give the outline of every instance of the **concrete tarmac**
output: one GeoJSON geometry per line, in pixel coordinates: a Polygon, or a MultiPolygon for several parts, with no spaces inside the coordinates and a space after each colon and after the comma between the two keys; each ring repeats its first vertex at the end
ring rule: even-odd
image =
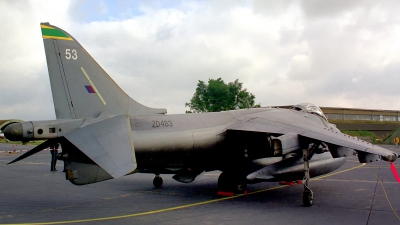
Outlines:
{"type": "MultiPolygon", "coordinates": [[[[393,176],[389,163],[383,161],[361,165],[354,156],[349,158],[345,165],[334,172],[311,182],[311,187],[315,194],[314,206],[305,208],[302,204],[303,185],[281,186],[276,183],[264,183],[248,185],[249,194],[231,197],[216,196],[218,172],[205,173],[188,185],[174,181],[171,175],[162,175],[164,182],[162,189],[154,189],[152,182],[154,174],[136,174],[113,180],[82,186],[75,186],[65,179],[65,175],[62,171],[62,160],[57,163],[57,172],[50,172],[50,152],[43,151],[12,165],[5,165],[21,154],[0,154],[0,224],[146,224],[308,224],[369,224],[400,224],[400,185],[393,176]]],[[[394,163],[400,172],[400,159],[394,163]]],[[[400,153],[394,146],[383,146],[400,153]]]]}
{"type": "Polygon", "coordinates": [[[26,152],[24,151],[29,150],[35,147],[34,145],[30,145],[14,144],[0,143],[0,154],[4,153],[13,152],[26,152]]]}

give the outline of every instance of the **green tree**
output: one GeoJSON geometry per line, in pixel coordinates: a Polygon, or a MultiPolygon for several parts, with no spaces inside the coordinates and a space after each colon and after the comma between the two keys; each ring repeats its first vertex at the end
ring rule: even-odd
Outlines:
{"type": "Polygon", "coordinates": [[[254,102],[255,96],[251,93],[247,92],[247,89],[243,89],[243,84],[236,80],[227,84],[220,78],[216,79],[209,79],[208,84],[204,82],[199,80],[197,86],[196,91],[193,96],[189,103],[185,103],[185,106],[189,107],[191,111],[186,111],[187,113],[212,112],[216,112],[235,109],[236,105],[240,108],[255,107],[260,107],[260,104],[254,106],[254,102]]]}

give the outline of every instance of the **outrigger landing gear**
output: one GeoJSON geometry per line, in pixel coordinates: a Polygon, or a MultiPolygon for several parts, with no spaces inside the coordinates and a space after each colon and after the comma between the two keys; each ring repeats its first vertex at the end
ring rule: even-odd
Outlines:
{"type": "Polygon", "coordinates": [[[162,184],[163,184],[163,180],[161,176],[159,175],[161,174],[156,174],[155,178],[153,180],[153,184],[155,188],[161,188],[162,184]]]}
{"type": "Polygon", "coordinates": [[[303,180],[304,187],[303,198],[303,204],[308,207],[313,205],[313,200],[314,198],[312,190],[309,187],[310,174],[309,173],[309,160],[311,159],[312,155],[312,151],[314,147],[314,145],[309,151],[307,148],[303,149],[304,170],[305,174],[303,180]]]}

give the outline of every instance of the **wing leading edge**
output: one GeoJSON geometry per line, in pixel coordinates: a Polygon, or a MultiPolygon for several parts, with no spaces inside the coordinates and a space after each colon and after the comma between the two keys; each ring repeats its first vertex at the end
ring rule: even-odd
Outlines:
{"type": "Polygon", "coordinates": [[[317,140],[329,144],[343,147],[352,149],[362,154],[373,154],[381,156],[383,160],[394,162],[398,156],[395,152],[386,149],[361,140],[357,138],[344,134],[339,131],[335,131],[331,129],[327,128],[312,126],[310,128],[306,128],[275,121],[270,120],[263,118],[256,118],[254,119],[245,121],[239,124],[237,124],[227,129],[230,130],[243,131],[260,132],[269,133],[278,135],[282,135],[290,133],[297,133],[301,137],[310,138],[308,139],[317,140]]]}

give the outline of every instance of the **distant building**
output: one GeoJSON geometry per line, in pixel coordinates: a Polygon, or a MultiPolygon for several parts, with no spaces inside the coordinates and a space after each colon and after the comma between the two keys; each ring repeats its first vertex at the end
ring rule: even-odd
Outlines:
{"type": "MultiPolygon", "coordinates": [[[[400,111],[392,110],[385,110],[367,109],[351,108],[329,107],[320,107],[320,108],[326,116],[328,120],[348,120],[371,121],[383,121],[400,122],[400,111]]],[[[292,106],[271,106],[274,108],[278,107],[281,108],[289,108],[292,106]]]]}
{"type": "Polygon", "coordinates": [[[390,110],[380,110],[370,109],[348,108],[326,107],[320,107],[326,116],[328,120],[352,120],[375,121],[385,121],[400,122],[400,111],[390,110]]]}
{"type": "MultiPolygon", "coordinates": [[[[386,137],[392,133],[396,130],[400,129],[400,111],[392,110],[382,110],[368,109],[350,108],[328,107],[319,107],[323,112],[328,120],[333,123],[341,130],[367,131],[371,131],[376,135],[380,137],[386,137]]],[[[280,108],[289,108],[293,106],[273,106],[273,108],[279,107],[280,108]]]]}

